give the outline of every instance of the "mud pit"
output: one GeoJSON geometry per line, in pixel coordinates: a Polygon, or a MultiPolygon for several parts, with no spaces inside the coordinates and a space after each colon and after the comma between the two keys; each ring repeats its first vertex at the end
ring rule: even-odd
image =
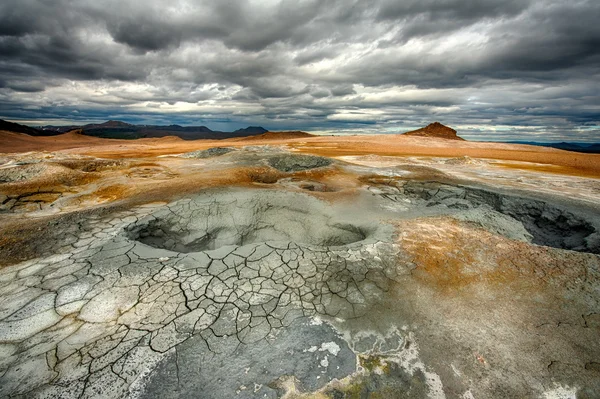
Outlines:
{"type": "MultiPolygon", "coordinates": [[[[256,170],[279,170],[268,183],[252,178],[242,184],[193,189],[177,200],[78,213],[53,221],[36,258],[0,269],[0,396],[81,398],[85,397],[322,398],[389,397],[434,398],[593,397],[600,389],[600,344],[597,339],[600,330],[598,232],[598,207],[579,201],[471,182],[459,182],[430,167],[361,168],[321,157],[307,157],[253,148],[225,152],[218,150],[162,161],[160,168],[173,169],[173,178],[157,184],[166,185],[188,169],[194,170],[193,179],[203,179],[206,169],[225,174],[240,166],[244,177],[256,170]]],[[[156,177],[158,168],[147,170],[146,181],[156,177]]],[[[23,218],[22,214],[8,210],[2,216],[23,218]]],[[[141,180],[129,171],[124,178],[141,180]]],[[[89,164],[94,171],[105,163],[89,164]]]]}
{"type": "Polygon", "coordinates": [[[368,236],[369,228],[365,226],[358,226],[340,219],[340,215],[335,215],[332,208],[313,198],[302,194],[279,192],[239,192],[222,192],[197,196],[190,200],[185,200],[169,205],[167,209],[142,219],[129,228],[130,238],[156,248],[161,248],[184,253],[211,250],[230,245],[240,246],[257,243],[290,241],[299,244],[308,244],[328,247],[345,245],[364,240],[368,236]]]}
{"type": "MultiPolygon", "coordinates": [[[[464,211],[462,217],[467,220],[471,219],[475,220],[477,215],[469,215],[469,210],[479,208],[486,210],[489,216],[496,212],[506,216],[521,224],[531,236],[531,241],[536,244],[546,246],[583,252],[600,253],[600,221],[597,216],[597,212],[593,208],[557,200],[543,200],[533,197],[526,197],[479,188],[449,185],[432,182],[416,183],[411,182],[402,187],[404,195],[424,201],[426,207],[440,206],[464,211]]],[[[493,221],[489,221],[488,226],[497,227],[493,221]]]]}

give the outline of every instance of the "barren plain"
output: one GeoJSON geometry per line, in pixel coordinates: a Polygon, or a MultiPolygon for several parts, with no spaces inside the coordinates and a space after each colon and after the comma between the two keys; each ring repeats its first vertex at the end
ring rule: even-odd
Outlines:
{"type": "Polygon", "coordinates": [[[70,133],[46,138],[0,131],[0,397],[111,398],[132,397],[279,398],[598,398],[600,389],[600,156],[530,146],[393,135],[363,136],[311,136],[294,133],[272,133],[240,139],[185,141],[177,138],[110,140],[70,133]]]}

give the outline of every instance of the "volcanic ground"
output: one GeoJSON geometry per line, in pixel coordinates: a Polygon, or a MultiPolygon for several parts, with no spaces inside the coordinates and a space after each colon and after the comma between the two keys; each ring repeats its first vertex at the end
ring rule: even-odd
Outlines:
{"type": "Polygon", "coordinates": [[[177,139],[106,140],[69,133],[52,137],[34,137],[6,132],[0,158],[0,397],[48,398],[598,398],[600,392],[600,156],[535,147],[409,136],[312,137],[298,134],[271,134],[245,139],[184,141],[177,139]]]}

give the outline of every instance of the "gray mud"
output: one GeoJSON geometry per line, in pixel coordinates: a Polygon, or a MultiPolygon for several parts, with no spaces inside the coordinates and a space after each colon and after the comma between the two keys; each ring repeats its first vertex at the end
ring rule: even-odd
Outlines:
{"type": "Polygon", "coordinates": [[[129,237],[156,248],[161,248],[185,253],[216,249],[229,245],[244,245],[265,242],[291,241],[295,243],[325,246],[340,246],[361,241],[368,237],[375,229],[372,224],[357,224],[344,219],[330,207],[312,197],[303,194],[278,191],[258,191],[226,190],[198,195],[192,199],[179,201],[154,214],[142,219],[130,227],[129,237]]]}
{"type": "Polygon", "coordinates": [[[146,398],[197,398],[199,392],[203,392],[202,398],[209,399],[232,398],[278,398],[284,394],[285,376],[297,376],[294,381],[304,389],[313,390],[319,389],[335,378],[342,378],[354,372],[356,368],[356,356],[331,327],[324,323],[316,325],[308,318],[298,318],[286,329],[276,334],[270,340],[262,340],[252,345],[240,344],[234,335],[223,339],[219,348],[210,348],[207,341],[200,335],[192,338],[178,347],[177,352],[163,360],[151,375],[141,397],[146,398]],[[188,367],[176,367],[191,364],[199,364],[202,368],[188,367]]]}
{"type": "Polygon", "coordinates": [[[219,156],[224,155],[231,152],[236,151],[236,149],[231,147],[213,147],[215,148],[210,148],[206,150],[203,150],[191,152],[181,155],[181,157],[186,158],[199,158],[201,159],[206,158],[210,158],[219,156]]]}
{"type": "Polygon", "coordinates": [[[19,165],[12,167],[5,167],[0,170],[0,183],[10,183],[23,181],[32,179],[42,174],[46,171],[47,167],[44,163],[33,163],[31,164],[19,165]]]}
{"type": "MultiPolygon", "coordinates": [[[[470,397],[471,388],[482,397],[537,397],[553,388],[554,381],[573,381],[572,386],[590,390],[596,387],[598,310],[598,256],[554,249],[544,251],[563,269],[550,272],[538,263],[541,279],[531,280],[551,294],[546,305],[542,294],[532,298],[506,284],[488,295],[487,285],[465,285],[462,292],[444,284],[442,295],[418,277],[425,272],[399,243],[395,228],[385,221],[445,215],[478,225],[512,239],[581,252],[600,253],[598,210],[575,202],[480,187],[433,182],[392,180],[363,190],[350,203],[322,201],[300,190],[311,190],[288,179],[274,189],[229,188],[208,190],[169,204],[102,212],[98,210],[61,216],[60,223],[44,227],[55,234],[36,242],[38,258],[0,269],[0,396],[80,398],[85,397],[133,397],[276,398],[296,387],[301,393],[323,388],[328,397],[367,397],[373,391],[387,397],[470,397]],[[335,379],[355,378],[356,385],[338,386],[335,379]],[[419,342],[422,353],[431,354],[427,365],[419,356],[419,342]],[[478,317],[482,323],[464,327],[464,322],[478,317]],[[459,302],[464,291],[473,302],[459,302]],[[562,366],[569,372],[552,374],[562,366]],[[533,347],[546,339],[549,345],[533,347]]],[[[244,162],[273,162],[286,171],[325,167],[333,162],[325,158],[237,151],[225,156],[244,162]]],[[[499,266],[482,257],[471,263],[473,276],[499,266]]]]}
{"type": "Polygon", "coordinates": [[[403,186],[403,194],[419,200],[427,207],[444,207],[458,211],[458,217],[465,220],[479,223],[492,231],[514,239],[527,240],[539,245],[590,253],[600,253],[600,221],[596,210],[574,202],[570,203],[556,199],[542,199],[486,189],[464,186],[456,186],[432,182],[409,182],[403,186]]]}
{"type": "MultiPolygon", "coordinates": [[[[355,370],[355,357],[329,327],[308,325],[307,318],[319,315],[352,319],[365,314],[384,296],[393,278],[408,271],[395,265],[397,251],[392,244],[392,230],[377,224],[376,229],[368,223],[373,216],[367,208],[364,217],[352,216],[352,224],[342,216],[349,211],[342,206],[333,206],[300,193],[282,193],[269,190],[228,189],[205,192],[192,199],[154,208],[141,208],[90,221],[87,231],[74,235],[69,252],[0,269],[0,288],[4,299],[0,307],[0,340],[7,355],[1,364],[0,396],[51,397],[123,397],[141,393],[168,397],[176,392],[189,397],[197,396],[200,382],[211,390],[201,397],[229,397],[238,390],[243,397],[275,397],[285,390],[285,383],[277,378],[287,373],[297,373],[301,384],[308,389],[318,388],[333,378],[341,378],[355,370]],[[155,219],[170,233],[193,234],[190,223],[195,225],[199,248],[177,247],[181,252],[145,245],[142,234],[155,219]],[[218,237],[211,245],[200,237],[208,232],[218,237]],[[291,240],[307,241],[314,244],[299,244],[291,240]],[[312,224],[308,214],[316,214],[312,224]],[[244,385],[252,379],[257,385],[244,385]]],[[[189,236],[177,236],[180,246],[189,236]]]]}
{"type": "Polygon", "coordinates": [[[331,165],[333,161],[329,158],[309,155],[287,154],[270,157],[268,160],[269,165],[278,170],[284,172],[294,172],[324,167],[331,165]]]}

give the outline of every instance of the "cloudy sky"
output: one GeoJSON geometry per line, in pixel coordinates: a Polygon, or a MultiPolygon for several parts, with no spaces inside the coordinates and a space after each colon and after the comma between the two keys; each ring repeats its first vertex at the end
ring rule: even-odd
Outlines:
{"type": "Polygon", "coordinates": [[[36,125],[99,122],[114,118],[132,123],[206,125],[216,130],[227,130],[259,124],[270,130],[297,129],[326,133],[397,133],[438,121],[456,128],[463,137],[480,140],[600,141],[600,1],[596,0],[170,0],[0,0],[0,118],[36,125]]]}

